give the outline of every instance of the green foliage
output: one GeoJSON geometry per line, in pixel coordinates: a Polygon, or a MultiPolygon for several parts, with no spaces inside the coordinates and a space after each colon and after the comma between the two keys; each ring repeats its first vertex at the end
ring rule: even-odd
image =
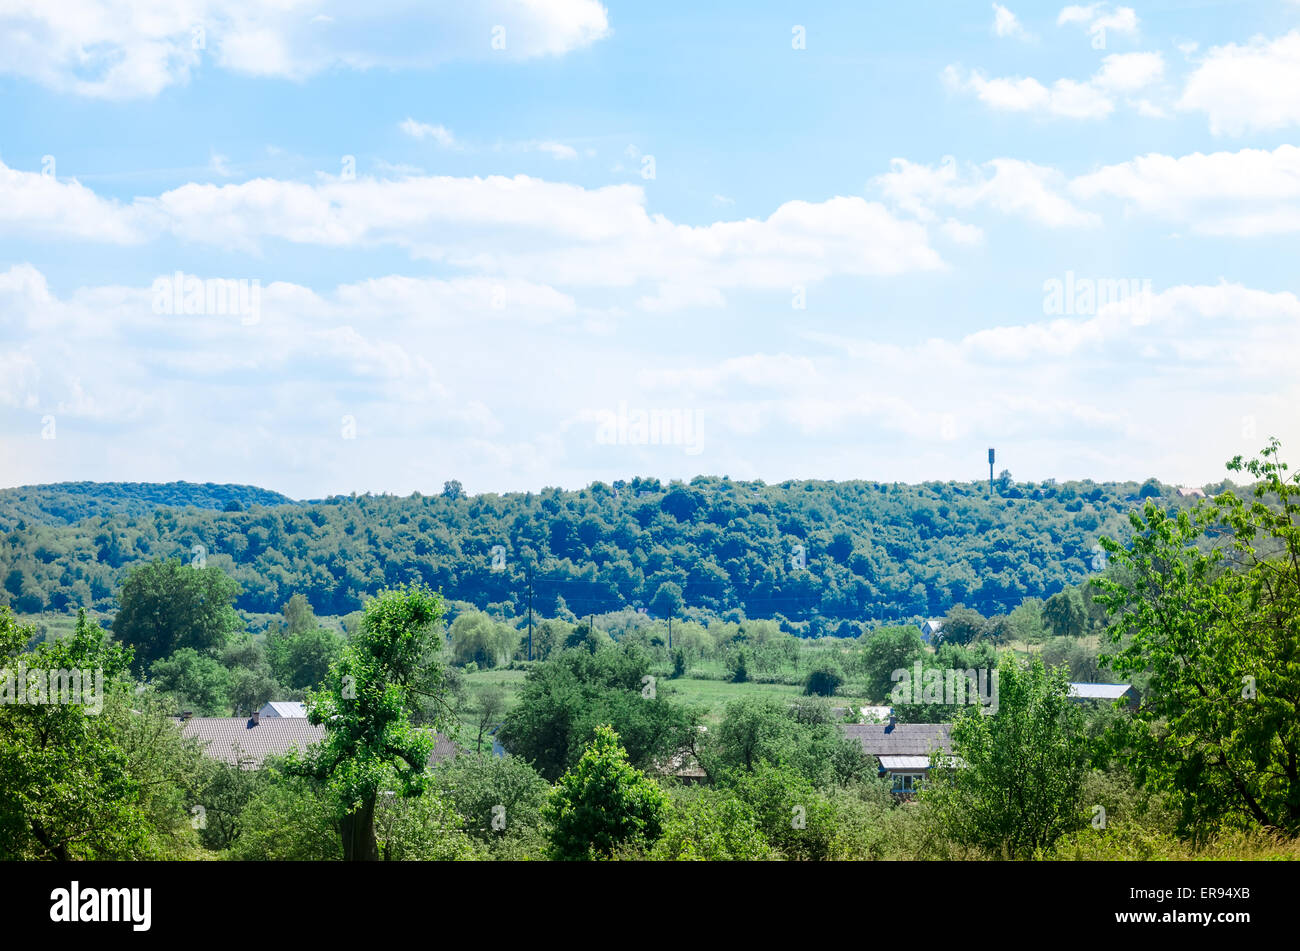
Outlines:
{"type": "MultiPolygon", "coordinates": [[[[427,785],[427,763],[434,742],[428,732],[411,724],[410,713],[422,696],[440,702],[443,696],[443,671],[437,655],[441,647],[442,599],[421,585],[383,592],[367,605],[361,627],[330,671],[323,691],[309,693],[309,719],[326,727],[326,738],[300,759],[291,759],[291,770],[324,781],[335,800],[342,831],[345,859],[377,859],[378,853],[373,821],[376,798],[394,779],[400,796],[419,796],[427,785]]],[[[445,729],[452,720],[449,705],[436,716],[432,726],[445,729]]]]}
{"type": "Polygon", "coordinates": [[[1078,638],[1084,634],[1087,620],[1087,615],[1080,592],[1076,589],[1070,589],[1055,594],[1048,598],[1042,609],[1043,620],[1057,637],[1078,638]]]}
{"type": "Polygon", "coordinates": [[[201,807],[204,821],[197,832],[204,847],[214,851],[223,851],[231,848],[241,833],[244,812],[263,791],[271,780],[270,771],[254,769],[248,765],[238,766],[204,757],[199,771],[196,804],[201,807]]]}
{"type": "Polygon", "coordinates": [[[296,594],[281,608],[285,620],[278,628],[268,632],[266,652],[272,677],[294,692],[317,687],[324,681],[331,665],[337,661],[342,651],[343,641],[337,633],[320,625],[306,599],[300,594],[296,594]]]}
{"type": "Polygon", "coordinates": [[[749,679],[746,650],[742,647],[729,654],[726,665],[731,673],[731,681],[737,683],[746,683],[749,679]]]}
{"type": "Polygon", "coordinates": [[[936,644],[941,645],[945,644],[966,645],[977,639],[985,632],[988,622],[979,611],[958,604],[949,609],[945,616],[942,627],[936,637],[936,644]]]}
{"type": "MultiPolygon", "coordinates": [[[[896,623],[938,616],[959,602],[988,617],[1010,611],[1027,596],[1042,597],[1089,577],[1097,534],[1120,532],[1138,484],[1015,484],[1015,496],[989,501],[980,483],[787,482],[774,487],[703,476],[684,487],[642,478],[616,497],[600,482],[579,491],[469,495],[453,485],[441,495],[335,497],[307,504],[240,495],[243,511],[217,512],[218,505],[182,509],[187,493],[161,486],[141,487],[136,503],[116,506],[117,486],[89,487],[71,509],[60,487],[0,491],[0,595],[25,613],[82,605],[111,613],[126,573],[149,558],[185,557],[199,543],[242,587],[236,606],[250,613],[273,614],[296,592],[322,613],[344,615],[385,587],[418,581],[475,605],[503,604],[515,618],[526,614],[527,592],[522,566],[533,566],[534,607],[546,616],[563,616],[557,607],[561,595],[585,615],[645,604],[660,617],[694,610],[744,617],[785,616],[790,630],[815,635],[844,632],[842,621],[896,623]],[[510,553],[507,571],[492,571],[490,552],[499,543],[510,553]],[[806,546],[807,570],[792,568],[789,551],[795,542],[806,546]],[[72,552],[94,552],[92,559],[74,558],[72,552]]],[[[171,651],[141,654],[142,667],[171,651]]]]}
{"type": "Polygon", "coordinates": [[[224,647],[228,639],[243,630],[244,624],[232,605],[240,592],[239,585],[214,566],[199,568],[184,564],[178,558],[145,563],[131,572],[122,590],[121,607],[113,623],[113,633],[116,639],[135,649],[135,663],[140,670],[180,649],[189,648],[201,653],[215,654],[224,647]]]}
{"type": "Polygon", "coordinates": [[[830,800],[819,792],[803,775],[793,769],[763,761],[754,770],[735,774],[727,785],[752,813],[767,842],[789,860],[825,860],[835,858],[839,814],[830,800]]]}
{"type": "Polygon", "coordinates": [[[621,847],[650,845],[661,835],[666,807],[666,796],[657,785],[629,763],[617,733],[608,726],[599,726],[575,767],[561,777],[544,808],[544,813],[551,826],[552,855],[557,859],[574,860],[611,857],[621,847]]]}
{"type": "Polygon", "coordinates": [[[431,787],[418,796],[402,797],[393,794],[381,796],[375,810],[375,823],[380,857],[386,861],[460,861],[482,858],[481,851],[474,840],[462,827],[462,820],[448,800],[442,797],[431,787]]]}
{"type": "Polygon", "coordinates": [[[892,675],[895,670],[910,670],[915,661],[921,659],[925,654],[921,633],[914,625],[898,627],[887,627],[863,634],[859,639],[862,643],[860,663],[868,695],[873,701],[882,702],[887,701],[895,683],[892,675]]]}
{"type": "Polygon", "coordinates": [[[316,861],[343,859],[336,805],[333,797],[318,782],[270,766],[264,782],[239,815],[234,839],[228,854],[231,859],[243,861],[316,861]]]}
{"type": "Polygon", "coordinates": [[[130,695],[130,651],[113,643],[81,612],[73,635],[57,642],[41,644],[32,652],[23,651],[31,632],[17,625],[9,611],[0,607],[0,659],[4,666],[6,702],[0,705],[0,855],[31,859],[129,859],[159,857],[159,846],[142,805],[142,789],[112,717],[93,711],[93,704],[83,692],[83,703],[14,702],[17,672],[22,666],[35,671],[102,671],[105,710],[111,696],[130,695]]]}
{"type": "Polygon", "coordinates": [[[1102,546],[1126,575],[1101,582],[1101,602],[1115,615],[1108,637],[1119,650],[1102,660],[1122,675],[1141,672],[1150,679],[1131,730],[1118,743],[1138,780],[1173,797],[1180,808],[1183,829],[1203,839],[1223,828],[1262,828],[1296,835],[1300,830],[1300,719],[1295,715],[1300,706],[1300,476],[1288,476],[1274,439],[1258,459],[1245,463],[1237,456],[1227,468],[1257,477],[1253,501],[1225,493],[1189,512],[1169,513],[1150,503],[1142,515],[1132,516],[1133,538],[1126,547],[1106,538],[1102,546]]]}
{"type": "Polygon", "coordinates": [[[518,756],[495,757],[489,754],[463,754],[450,761],[440,764],[433,777],[433,783],[443,797],[452,803],[457,813],[464,818],[464,829],[498,858],[515,859],[541,856],[544,851],[546,830],[543,809],[550,791],[548,783],[518,756]]]}
{"type": "Polygon", "coordinates": [[[955,768],[940,756],[934,761],[929,784],[921,790],[921,799],[931,809],[937,823],[953,841],[977,847],[989,855],[1027,859],[1051,848],[1059,837],[1085,824],[1081,792],[1091,752],[1080,707],[1068,700],[1068,676],[1063,669],[1048,671],[1038,658],[1026,668],[1008,653],[999,668],[999,707],[994,715],[968,708],[953,722],[952,742],[954,753],[965,765],[955,768]]]}
{"type": "Polygon", "coordinates": [[[859,743],[844,736],[832,718],[829,705],[823,700],[805,700],[792,705],[768,696],[750,696],[728,704],[722,722],[710,731],[700,751],[701,761],[709,775],[724,781],[728,775],[755,771],[764,763],[794,770],[815,786],[822,787],[849,782],[875,772],[873,762],[863,754],[859,743]]]}
{"type": "Polygon", "coordinates": [[[542,776],[553,781],[576,762],[600,725],[611,723],[620,736],[632,764],[643,769],[668,758],[692,740],[698,718],[697,713],[674,704],[649,689],[649,658],[633,644],[620,647],[604,647],[594,652],[568,649],[530,670],[515,707],[506,715],[497,736],[508,750],[532,764],[542,776]]]}
{"type": "Polygon", "coordinates": [[[756,861],[777,857],[767,842],[754,811],[749,804],[729,791],[695,787],[681,787],[672,791],[661,837],[649,852],[649,857],[656,860],[693,861],[756,861]]]}
{"type": "Polygon", "coordinates": [[[804,686],[804,695],[829,697],[834,695],[844,681],[844,673],[842,667],[837,660],[831,657],[825,657],[818,661],[808,674],[804,686]]]}
{"type": "Polygon", "coordinates": [[[181,710],[187,710],[201,716],[224,716],[230,713],[230,673],[214,658],[188,647],[177,650],[168,657],[155,661],[150,668],[150,677],[156,689],[173,697],[181,710]]]}

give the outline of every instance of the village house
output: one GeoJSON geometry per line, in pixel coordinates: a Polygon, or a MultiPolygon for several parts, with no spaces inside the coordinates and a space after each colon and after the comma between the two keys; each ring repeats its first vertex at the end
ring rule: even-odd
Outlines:
{"type": "Polygon", "coordinates": [[[929,773],[931,753],[951,753],[951,724],[902,724],[892,714],[887,723],[842,724],[841,728],[845,735],[860,742],[864,752],[877,758],[879,762],[879,775],[892,778],[891,788],[895,795],[910,797],[929,773]]]}
{"type": "Polygon", "coordinates": [[[305,703],[293,701],[268,701],[258,712],[262,718],[306,718],[307,714],[305,703]]]}
{"type": "MultiPolygon", "coordinates": [[[[247,769],[261,769],[268,758],[283,756],[295,749],[303,752],[325,738],[325,725],[312,725],[305,717],[262,716],[260,711],[249,717],[196,717],[184,714],[175,719],[184,738],[197,740],[208,757],[247,769]]],[[[459,755],[459,748],[447,737],[438,732],[428,763],[430,767],[459,755]]]]}
{"type": "Polygon", "coordinates": [[[926,644],[930,644],[935,636],[937,636],[941,630],[943,625],[943,619],[927,619],[921,624],[920,628],[922,639],[926,644]]]}
{"type": "Polygon", "coordinates": [[[1123,699],[1130,708],[1135,708],[1139,701],[1139,696],[1136,690],[1130,684],[1090,683],[1070,683],[1069,688],[1069,699],[1077,702],[1092,701],[1107,702],[1111,703],[1123,699]]]}

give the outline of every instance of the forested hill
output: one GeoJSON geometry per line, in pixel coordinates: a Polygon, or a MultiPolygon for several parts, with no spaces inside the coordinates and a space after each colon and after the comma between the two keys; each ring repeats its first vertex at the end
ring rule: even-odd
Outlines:
{"type": "Polygon", "coordinates": [[[280,505],[295,504],[293,500],[277,492],[246,485],[178,482],[165,483],[79,482],[63,482],[50,484],[0,489],[0,527],[8,528],[20,520],[48,523],[69,524],[88,518],[110,514],[138,515],[151,513],[159,507],[193,507],[218,510],[255,505],[280,505]]]}
{"type": "Polygon", "coordinates": [[[1007,612],[1027,596],[1045,597],[1096,570],[1098,534],[1125,537],[1128,513],[1149,495],[1169,506],[1188,504],[1174,488],[1156,483],[1014,483],[1006,473],[989,496],[989,483],[786,482],[777,486],[700,476],[687,484],[641,479],[571,491],[465,496],[454,482],[440,495],[335,497],[305,504],[241,486],[74,484],[7,490],[0,514],[0,595],[22,614],[87,606],[111,612],[129,568],[150,558],[203,556],[235,577],[243,588],[239,609],[274,613],[295,591],[304,593],[319,613],[338,614],[358,609],[363,595],[410,580],[423,580],[453,598],[519,615],[527,610],[527,569],[532,566],[535,610],[551,616],[564,607],[581,614],[650,605],[663,582],[680,584],[687,609],[791,619],[802,634],[849,633],[843,622],[937,616],[958,601],[989,615],[1007,612]],[[239,502],[244,511],[224,511],[227,502],[239,502]]]}

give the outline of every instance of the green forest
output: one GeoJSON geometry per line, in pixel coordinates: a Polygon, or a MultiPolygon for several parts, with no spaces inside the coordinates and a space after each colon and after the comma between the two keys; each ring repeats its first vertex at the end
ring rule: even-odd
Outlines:
{"type": "MultiPolygon", "coordinates": [[[[480,502],[500,524],[503,499],[464,499],[454,485],[439,499],[364,498],[244,509],[240,490],[203,487],[209,507],[102,516],[61,526],[29,514],[60,495],[21,491],[9,536],[39,565],[60,565],[51,547],[96,532],[135,540],[101,624],[84,607],[30,618],[0,606],[0,857],[24,859],[665,860],[1300,858],[1300,476],[1288,475],[1274,442],[1259,458],[1227,467],[1250,486],[1190,502],[1153,482],[1136,485],[1120,531],[1102,532],[1084,580],[1039,599],[949,605],[928,644],[917,625],[869,615],[816,638],[810,621],[745,616],[744,601],[691,608],[689,579],[649,573],[656,618],[627,605],[581,616],[556,598],[529,623],[515,601],[464,601],[415,578],[358,594],[360,610],[320,616],[302,591],[292,591],[269,617],[240,609],[248,564],[273,556],[263,545],[252,562],[142,550],[140,540],[161,535],[184,552],[193,539],[179,525],[245,525],[241,540],[259,536],[267,518],[342,528],[335,551],[353,551],[382,524],[388,542],[419,535],[419,511],[460,513],[469,527],[480,502]],[[177,728],[177,714],[243,718],[268,700],[303,699],[323,739],[256,768],[214,760],[177,728]],[[924,781],[902,792],[850,731],[869,705],[888,704],[901,724],[951,724],[951,751],[932,750],[924,781]],[[898,672],[915,667],[930,674],[985,668],[1001,676],[997,709],[897,694],[898,672]],[[12,671],[102,670],[106,681],[97,706],[16,697],[12,671]],[[1133,704],[1074,700],[1071,681],[1131,683],[1133,704]],[[452,738],[459,755],[434,764],[435,733],[452,738]],[[389,517],[349,522],[370,508],[389,517]]],[[[803,484],[779,490],[804,503],[797,517],[754,500],[726,524],[771,524],[773,559],[788,539],[831,540],[807,562],[830,568],[865,557],[886,530],[821,506],[844,496],[908,511],[925,550],[991,551],[987,537],[948,539],[919,530],[917,512],[958,505],[923,500],[930,489],[803,484]]],[[[685,550],[659,536],[661,528],[725,548],[714,522],[679,499],[701,497],[713,511],[754,488],[703,479],[637,499],[631,514],[616,515],[628,489],[514,498],[515,505],[555,503],[558,519],[592,526],[607,508],[614,537],[638,524],[651,552],[685,550]]],[[[964,498],[973,518],[1025,504],[1066,515],[1086,511],[1076,488],[1069,502],[964,498]]],[[[520,512],[512,538],[551,538],[520,512]]],[[[494,536],[435,527],[445,545],[494,536]]],[[[151,493],[111,488],[106,495],[134,507],[151,493]]],[[[1025,526],[1028,540],[1054,535],[1052,525],[1025,526]]],[[[1018,546],[1007,562],[1028,563],[1018,546]]]]}
{"type": "Polygon", "coordinates": [[[71,483],[0,490],[0,598],[22,615],[84,607],[102,616],[115,612],[126,574],[141,562],[169,558],[219,567],[240,585],[235,607],[250,614],[275,614],[292,594],[302,594],[318,614],[346,616],[383,588],[421,582],[451,598],[517,617],[526,612],[531,585],[533,611],[549,616],[643,609],[664,617],[665,605],[655,600],[664,585],[676,586],[687,611],[700,618],[775,618],[797,636],[857,636],[863,625],[940,616],[959,603],[989,616],[1007,614],[1027,598],[1045,598],[1092,575],[1102,556],[1098,538],[1126,534],[1128,514],[1149,498],[1174,508],[1188,503],[1176,488],[1150,479],[1143,483],[1015,483],[1007,472],[992,483],[787,482],[776,485],[700,476],[684,484],[641,478],[572,491],[469,495],[453,480],[436,495],[338,497],[297,503],[263,490],[240,486],[71,483]]]}

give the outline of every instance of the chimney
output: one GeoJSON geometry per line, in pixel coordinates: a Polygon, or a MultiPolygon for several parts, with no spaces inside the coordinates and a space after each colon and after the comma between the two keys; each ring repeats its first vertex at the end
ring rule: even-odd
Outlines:
{"type": "Polygon", "coordinates": [[[180,713],[179,717],[182,722],[186,722],[193,717],[193,710],[185,710],[180,713]]]}
{"type": "Polygon", "coordinates": [[[885,732],[891,732],[897,724],[897,718],[893,711],[891,710],[885,732]]]}
{"type": "Polygon", "coordinates": [[[254,711],[251,715],[251,725],[255,726],[259,725],[260,721],[260,712],[254,711]]]}

